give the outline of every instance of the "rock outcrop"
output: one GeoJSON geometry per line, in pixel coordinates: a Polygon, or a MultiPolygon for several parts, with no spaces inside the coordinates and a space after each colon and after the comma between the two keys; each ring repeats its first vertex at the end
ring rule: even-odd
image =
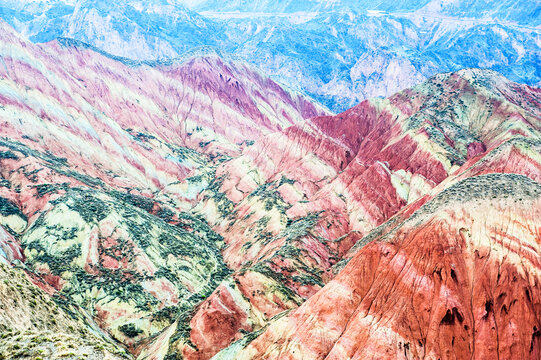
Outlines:
{"type": "Polygon", "coordinates": [[[223,238],[200,216],[190,211],[199,192],[213,181],[216,166],[239,152],[253,140],[311,117],[329,113],[301,95],[281,87],[245,63],[221,58],[216,54],[197,54],[167,63],[138,63],[109,56],[78,42],[62,40],[39,46],[32,44],[2,23],[0,38],[0,217],[0,263],[22,264],[29,278],[41,289],[66,306],[76,318],[88,318],[109,341],[122,345],[133,354],[160,354],[165,351],[153,339],[186,338],[192,311],[202,300],[210,295],[230,272],[222,258],[223,238]]]}
{"type": "Polygon", "coordinates": [[[398,224],[389,225],[387,231],[369,234],[370,242],[357,252],[336,278],[291,314],[274,322],[254,340],[242,349],[220,355],[215,358],[252,359],[256,358],[275,359],[362,359],[375,357],[384,359],[409,358],[485,358],[490,357],[536,359],[541,353],[539,309],[540,304],[540,235],[541,185],[524,176],[509,174],[492,174],[465,179],[444,190],[398,224]]]}
{"type": "MultiPolygon", "coordinates": [[[[84,44],[66,40],[40,45],[31,44],[2,23],[0,51],[0,257],[9,284],[14,265],[33,283],[31,293],[48,294],[83,334],[89,332],[111,346],[109,353],[146,359],[275,358],[456,357],[518,354],[524,358],[539,356],[539,223],[541,167],[541,90],[510,81],[490,70],[471,69],[436,75],[424,83],[384,99],[368,100],[335,117],[302,95],[286,90],[245,64],[212,54],[168,62],[134,62],[105,55],[84,44]]],[[[25,304],[23,315],[45,331],[65,332],[65,328],[48,327],[48,317],[30,314],[25,304]]],[[[91,344],[70,341],[81,356],[91,344]]],[[[10,347],[18,337],[11,331],[3,338],[10,347]]],[[[10,304],[11,291],[0,298],[0,305],[10,304]]]]}
{"type": "MultiPolygon", "coordinates": [[[[246,149],[241,156],[223,164],[216,170],[224,179],[221,189],[228,196],[234,217],[225,218],[216,228],[227,245],[222,254],[228,266],[242,273],[246,268],[254,269],[280,281],[297,296],[306,300],[318,292],[362,246],[374,239],[373,230],[393,224],[414,212],[429,199],[459,181],[475,176],[492,173],[519,173],[539,182],[541,176],[539,90],[510,82],[496,73],[471,69],[449,74],[441,74],[419,86],[397,94],[385,100],[368,101],[336,117],[321,117],[287,129],[279,135],[267,136],[246,149]]],[[[248,310],[231,309],[227,316],[235,317],[231,313],[250,318],[248,310]]],[[[229,339],[240,338],[246,328],[239,325],[237,334],[229,339]]],[[[202,211],[213,215],[208,202],[202,211]]],[[[254,323],[253,331],[261,331],[261,323],[254,323]]]]}

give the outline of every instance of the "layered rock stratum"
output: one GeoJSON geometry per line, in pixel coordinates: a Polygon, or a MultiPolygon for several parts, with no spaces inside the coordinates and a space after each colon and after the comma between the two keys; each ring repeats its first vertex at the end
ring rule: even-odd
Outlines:
{"type": "Polygon", "coordinates": [[[397,216],[400,220],[386,224],[369,235],[371,242],[356,251],[348,263],[331,282],[288,316],[275,321],[249,344],[237,343],[220,354],[216,359],[303,359],[320,359],[485,358],[489,357],[535,359],[540,356],[541,347],[539,331],[541,324],[537,315],[540,307],[539,264],[541,185],[524,176],[512,174],[490,174],[465,179],[444,190],[407,217],[407,207],[397,216]]]}
{"type": "Polygon", "coordinates": [[[136,62],[108,55],[80,42],[61,40],[35,46],[1,23],[0,65],[0,258],[4,282],[0,287],[2,356],[87,356],[91,358],[186,359],[465,358],[538,358],[541,351],[539,318],[541,137],[541,90],[513,82],[491,70],[469,69],[434,76],[422,84],[383,99],[368,100],[335,116],[304,95],[284,88],[245,63],[215,54],[197,53],[171,62],[136,62]],[[17,317],[4,310],[18,303],[17,317]]]}

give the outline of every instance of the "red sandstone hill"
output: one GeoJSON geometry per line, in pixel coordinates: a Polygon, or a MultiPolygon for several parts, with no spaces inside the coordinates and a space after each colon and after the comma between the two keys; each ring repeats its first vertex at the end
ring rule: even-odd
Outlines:
{"type": "MultiPolygon", "coordinates": [[[[62,308],[105,340],[125,347],[132,353],[145,351],[149,338],[162,335],[167,328],[184,340],[185,324],[195,306],[211,293],[229,273],[220,253],[224,241],[202,217],[190,210],[199,192],[213,180],[216,166],[262,135],[273,133],[307,118],[329,113],[305,97],[283,88],[245,63],[222,58],[215,54],[195,54],[167,63],[135,63],[101,54],[82,44],[66,41],[37,45],[30,43],[2,22],[0,39],[0,261],[21,265],[33,282],[58,301],[62,308]]],[[[31,319],[17,320],[7,313],[13,299],[3,299],[0,312],[7,320],[1,331],[31,331],[31,319]]],[[[37,324],[36,328],[55,329],[52,325],[37,324]]],[[[37,348],[31,354],[40,355],[37,348]]]]}
{"type": "MultiPolygon", "coordinates": [[[[258,331],[264,327],[261,315],[270,322],[272,317],[296,307],[275,300],[278,292],[297,303],[325,291],[325,285],[358,250],[375,238],[373,230],[397,226],[429,199],[461,180],[488,173],[509,173],[522,174],[539,183],[541,176],[541,135],[540,90],[510,82],[496,73],[472,69],[434,77],[425,83],[384,100],[367,101],[344,113],[333,117],[320,117],[286,129],[280,134],[267,136],[246,149],[241,156],[225,163],[216,170],[222,180],[221,188],[232,202],[230,210],[236,216],[226,217],[215,227],[225,240],[224,259],[230,268],[237,269],[234,286],[220,288],[202,306],[192,321],[192,341],[200,351],[214,352],[232,339],[240,339],[247,330],[258,331]],[[274,292],[274,302],[259,303],[261,298],[268,299],[270,294],[263,284],[277,280],[288,288],[274,292]],[[265,274],[265,278],[245,277],[252,271],[265,274]],[[246,298],[248,306],[231,299],[246,298]]],[[[282,328],[272,340],[261,340],[262,346],[273,348],[282,328]]],[[[333,307],[334,300],[318,297],[320,302],[333,307]]],[[[202,202],[201,211],[211,213],[209,203],[202,202]]],[[[301,353],[300,357],[311,358],[311,353],[301,353]]],[[[292,325],[291,332],[299,331],[292,325]]]]}
{"type": "MultiPolygon", "coordinates": [[[[247,65],[214,55],[192,56],[169,63],[135,63],[101,54],[82,44],[65,41],[33,45],[2,24],[0,56],[0,261],[19,266],[42,291],[24,282],[24,294],[47,292],[58,305],[62,323],[56,327],[48,317],[32,314],[32,301],[20,298],[22,323],[5,311],[15,298],[8,282],[0,286],[0,319],[6,319],[0,346],[13,355],[15,339],[27,330],[67,331],[68,325],[109,345],[108,354],[145,359],[204,359],[287,358],[298,359],[390,358],[539,357],[540,194],[541,170],[541,90],[512,82],[492,71],[470,69],[440,75],[388,98],[368,101],[333,117],[301,95],[289,92],[247,65]]],[[[33,306],[42,314],[48,305],[42,295],[33,306]]],[[[90,344],[69,338],[81,355],[90,344]]],[[[48,346],[22,349],[33,356],[48,346]]],[[[3,272],[14,277],[11,267],[3,272]]]]}
{"type": "Polygon", "coordinates": [[[386,230],[370,234],[370,242],[357,252],[335,279],[288,316],[275,321],[249,344],[236,344],[216,358],[255,359],[348,359],[475,358],[538,359],[541,355],[540,283],[541,207],[541,185],[524,176],[511,174],[490,174],[465,179],[441,192],[403,220],[388,225],[386,230]]]}

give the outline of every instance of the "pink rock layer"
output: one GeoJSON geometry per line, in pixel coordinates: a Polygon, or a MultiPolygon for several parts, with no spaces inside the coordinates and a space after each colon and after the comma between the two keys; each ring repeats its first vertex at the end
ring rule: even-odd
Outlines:
{"type": "Polygon", "coordinates": [[[476,358],[538,359],[541,354],[541,323],[538,315],[541,308],[541,228],[538,219],[541,214],[541,186],[524,177],[513,175],[492,175],[467,179],[446,190],[415,212],[398,226],[375,235],[370,243],[361,249],[332,281],[290,315],[271,324],[265,332],[235,355],[235,359],[339,359],[476,358]]]}
{"type": "MultiPolygon", "coordinates": [[[[339,260],[354,257],[359,247],[350,248],[356,243],[365,244],[363,236],[395,216],[403,220],[412,214],[435,195],[458,181],[474,176],[493,173],[518,173],[540,182],[541,92],[537,89],[512,83],[495,73],[476,70],[465,70],[456,73],[439,75],[418,87],[406,90],[386,100],[366,101],[341,115],[314,118],[301,125],[295,125],[278,134],[266,136],[244,151],[241,156],[220,166],[216,172],[225,179],[221,188],[234,203],[235,218],[220,222],[217,228],[228,245],[224,252],[225,259],[230,267],[238,270],[256,263],[264,263],[275,273],[284,276],[283,284],[304,300],[319,293],[322,285],[331,279],[340,267],[332,268],[339,260]],[[281,255],[290,244],[280,231],[286,227],[285,220],[303,218],[311,213],[320,213],[315,225],[292,244],[302,254],[290,259],[281,255]],[[274,188],[288,208],[281,216],[274,216],[263,230],[257,224],[268,214],[263,209],[264,198],[252,197],[262,184],[281,183],[274,188]],[[304,266],[320,273],[323,284],[303,284],[297,280],[304,266]],[[264,240],[254,240],[263,231],[267,231],[274,237],[264,240]],[[292,183],[282,183],[284,178],[292,183]]],[[[212,340],[206,343],[200,342],[201,349],[216,351],[221,345],[213,345],[212,340]]],[[[224,336],[232,341],[242,336],[245,329],[238,325],[236,334],[224,336]]],[[[246,311],[236,309],[238,318],[250,316],[246,311]]],[[[218,339],[215,344],[222,343],[224,339],[218,339]]],[[[207,337],[215,336],[212,330],[207,337]]]]}

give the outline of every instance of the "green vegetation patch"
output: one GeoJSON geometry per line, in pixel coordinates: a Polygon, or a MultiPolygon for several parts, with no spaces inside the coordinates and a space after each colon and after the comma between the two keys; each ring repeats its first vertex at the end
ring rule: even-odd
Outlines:
{"type": "Polygon", "coordinates": [[[71,201],[67,202],[66,205],[72,210],[77,212],[87,223],[98,222],[104,219],[109,214],[111,210],[111,206],[105,202],[95,196],[91,193],[85,193],[84,191],[80,191],[78,196],[70,197],[71,201]]]}
{"type": "Polygon", "coordinates": [[[27,219],[26,217],[16,205],[7,199],[0,197],[0,215],[5,216],[16,215],[26,220],[27,219]]]}
{"type": "Polygon", "coordinates": [[[40,198],[47,194],[52,193],[56,193],[62,190],[64,191],[68,191],[70,187],[70,183],[65,182],[67,183],[57,184],[41,184],[33,186],[36,190],[37,192],[38,198],[40,198]]]}
{"type": "MultiPolygon", "coordinates": [[[[180,224],[172,225],[146,211],[140,206],[138,197],[112,197],[102,192],[90,189],[72,188],[63,196],[50,202],[54,207],[39,217],[21,240],[27,255],[27,265],[31,268],[42,268],[41,264],[47,264],[51,274],[62,277],[66,282],[58,295],[92,312],[96,304],[117,300],[135,307],[136,313],[165,325],[179,319],[180,314],[190,314],[199,303],[210,295],[223,279],[230,275],[231,271],[224,264],[218,245],[224,238],[216,234],[202,218],[183,213],[179,214],[180,224]],[[163,301],[142,285],[156,283],[157,287],[161,279],[166,279],[175,287],[180,301],[178,306],[167,307],[167,311],[161,308],[163,301]],[[97,260],[84,265],[80,259],[85,238],[90,235],[90,229],[97,228],[97,244],[92,245],[98,253],[97,260]],[[137,264],[141,261],[150,261],[159,270],[151,275],[137,264]],[[96,298],[95,289],[99,289],[99,298],[96,298]],[[64,220],[58,223],[58,216],[62,216],[64,220]],[[111,225],[115,229],[112,236],[110,229],[111,225]],[[72,211],[80,215],[74,217],[72,211]],[[101,223],[106,217],[108,222],[101,223]]],[[[120,323],[122,333],[128,337],[137,336],[129,323],[120,323]]],[[[125,319],[133,324],[133,315],[125,319]]]]}
{"type": "Polygon", "coordinates": [[[129,338],[133,338],[143,333],[143,330],[142,330],[137,327],[132,323],[128,323],[130,324],[125,324],[119,327],[119,330],[123,333],[129,338]]]}
{"type": "Polygon", "coordinates": [[[147,212],[151,212],[153,208],[155,203],[152,199],[139,195],[131,194],[118,191],[114,190],[114,191],[109,192],[109,195],[122,201],[144,210],[147,212]]]}
{"type": "Polygon", "coordinates": [[[311,213],[304,217],[299,218],[291,222],[277,237],[284,237],[288,240],[293,240],[303,236],[307,235],[310,229],[314,227],[317,223],[322,212],[322,211],[315,213],[311,213]]]}
{"type": "Polygon", "coordinates": [[[14,155],[16,154],[9,150],[7,151],[0,151],[0,159],[12,159],[17,160],[19,159],[17,155],[14,155]]]}
{"type": "Polygon", "coordinates": [[[206,193],[203,199],[204,200],[212,199],[216,203],[218,211],[223,218],[229,218],[234,219],[236,213],[234,209],[235,205],[224,193],[220,191],[222,185],[225,178],[224,176],[217,177],[213,176],[213,180],[209,184],[206,190],[206,193]]]}

